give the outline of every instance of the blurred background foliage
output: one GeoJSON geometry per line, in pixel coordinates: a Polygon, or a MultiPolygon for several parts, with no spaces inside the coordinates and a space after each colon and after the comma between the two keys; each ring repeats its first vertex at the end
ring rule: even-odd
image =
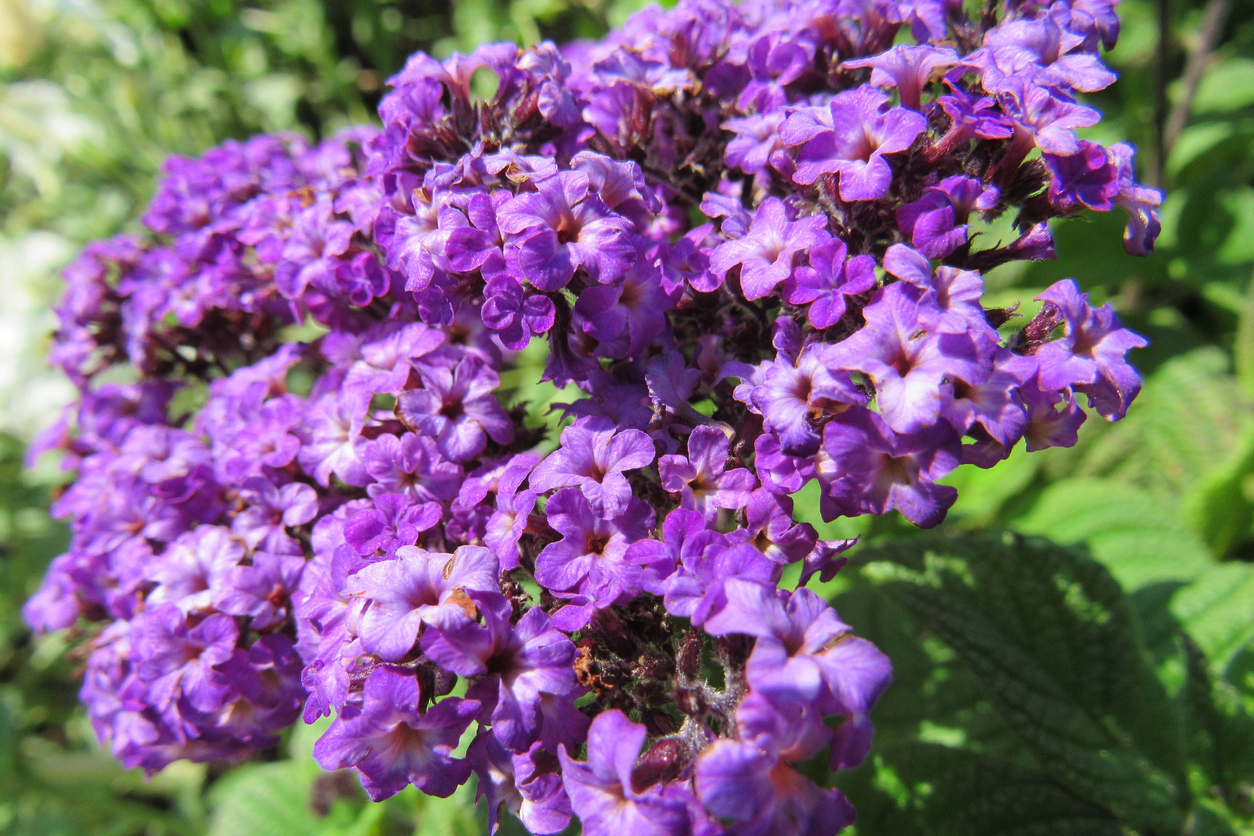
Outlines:
{"type": "MultiPolygon", "coordinates": [[[[991,302],[1035,313],[1033,295],[1058,278],[1073,277],[1098,301],[1111,300],[1129,326],[1152,339],[1133,359],[1146,377],[1145,390],[1126,421],[1111,426],[1090,418],[1075,449],[1020,453],[990,472],[964,468],[952,477],[962,495],[944,528],[951,540],[922,538],[898,520],[814,521],[827,536],[862,535],[869,546],[828,590],[844,617],[894,658],[898,678],[874,716],[880,729],[876,753],[865,767],[840,779],[860,809],[860,833],[1119,833],[1111,812],[1139,832],[1254,833],[1254,0],[1123,0],[1123,35],[1109,58],[1121,82],[1091,99],[1106,116],[1092,137],[1105,143],[1127,138],[1139,147],[1142,178],[1166,190],[1162,238],[1148,259],[1130,259],[1120,248],[1121,217],[1105,215],[1060,224],[1057,261],[1005,267],[987,277],[991,302]],[[1066,599],[1019,613],[1050,645],[1023,649],[1035,666],[1062,672],[1050,685],[1063,695],[1083,691],[1064,671],[1104,652],[1143,660],[1156,685],[1125,677],[1110,686],[1159,694],[1185,725],[1187,763],[1178,764],[1189,798],[1181,818],[1156,816],[1155,797],[1111,794],[1077,767],[1085,752],[1039,745],[1039,729],[1023,726],[1010,689],[974,650],[980,643],[936,615],[941,602],[961,623],[997,626],[986,602],[964,600],[936,567],[954,552],[972,578],[1006,555],[1055,570],[1046,586],[1066,599]],[[1024,544],[1018,540],[956,538],[1007,529],[1081,547],[1080,553],[1024,544]],[[938,774],[982,800],[984,813],[942,802],[963,797],[932,784],[938,774]],[[989,809],[1017,810],[1018,823],[985,828],[989,809]],[[1090,613],[1079,621],[1074,598],[1091,601],[1090,613]],[[1069,658],[1078,641],[1095,656],[1069,658]]],[[[229,137],[289,129],[317,137],[369,118],[385,84],[411,51],[425,49],[438,56],[500,38],[528,42],[600,35],[640,5],[640,0],[0,0],[0,834],[247,834],[247,836],[481,833],[468,789],[449,802],[425,802],[412,792],[367,807],[354,780],[319,772],[308,753],[317,729],[298,729],[262,762],[230,766],[178,764],[151,780],[121,769],[95,743],[76,702],[72,636],[34,640],[20,623],[19,607],[67,536],[44,510],[59,475],[47,462],[34,472],[21,469],[24,446],[70,395],[43,364],[58,271],[84,243],[135,226],[166,154],[196,154],[229,137]]],[[[1134,763],[1166,763],[1117,704],[1050,704],[1037,713],[1097,718],[1134,763]]],[[[1030,571],[997,580],[995,596],[1045,601],[1030,571]]]]}

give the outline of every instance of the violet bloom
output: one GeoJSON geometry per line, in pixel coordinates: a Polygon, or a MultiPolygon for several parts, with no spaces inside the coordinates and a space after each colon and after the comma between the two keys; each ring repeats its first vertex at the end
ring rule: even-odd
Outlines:
{"type": "Polygon", "coordinates": [[[792,701],[779,706],[758,693],[750,692],[736,711],[737,739],[720,738],[701,753],[695,768],[694,785],[701,802],[711,814],[734,823],[732,832],[740,836],[816,836],[838,833],[854,821],[854,808],[838,790],[819,788],[790,764],[810,758],[831,738],[831,733],[815,716],[814,709],[792,701]]]}
{"type": "Polygon", "coordinates": [[[782,109],[740,118],[723,121],[721,128],[736,135],[728,143],[725,150],[725,161],[728,166],[739,169],[749,174],[757,174],[767,167],[781,161],[783,146],[779,131],[787,115],[782,109]]]}
{"type": "Polygon", "coordinates": [[[924,316],[932,320],[930,324],[933,330],[943,333],[970,334],[982,348],[997,342],[998,336],[988,323],[981,302],[984,289],[982,276],[977,272],[943,266],[933,272],[930,261],[904,244],[894,244],[888,248],[883,260],[886,272],[925,292],[921,302],[926,303],[924,316]]]}
{"type": "Polygon", "coordinates": [[[758,481],[749,470],[742,468],[725,470],[729,457],[729,443],[725,434],[714,427],[701,426],[693,429],[689,436],[687,456],[675,455],[662,456],[658,463],[662,487],[672,493],[680,493],[680,507],[696,510],[712,522],[717,520],[719,508],[736,509],[744,507],[758,481]]]}
{"type": "Polygon", "coordinates": [[[216,591],[214,597],[214,607],[229,615],[251,618],[250,627],[255,630],[266,630],[280,625],[287,617],[291,607],[291,594],[298,586],[305,564],[304,555],[276,554],[254,551],[250,565],[234,567],[226,578],[221,589],[216,591]]]}
{"type": "Polygon", "coordinates": [[[1043,85],[1090,93],[1105,89],[1118,77],[1102,65],[1100,58],[1088,49],[1085,38],[1061,28],[1052,14],[1046,13],[1029,20],[1009,20],[1001,22],[986,33],[983,48],[966,59],[984,71],[982,81],[984,88],[995,93],[1004,88],[1009,78],[1016,76],[1030,76],[1043,85]]]}
{"type": "Polygon", "coordinates": [[[300,545],[285,531],[289,527],[297,527],[312,521],[318,512],[318,497],[313,488],[303,483],[293,482],[278,487],[266,477],[256,476],[247,479],[240,488],[239,496],[250,505],[236,517],[232,524],[232,532],[242,538],[250,549],[262,548],[266,552],[300,554],[300,545]]]}
{"type": "Polygon", "coordinates": [[[233,618],[220,614],[211,615],[190,628],[184,613],[172,604],[149,608],[134,620],[131,633],[132,657],[136,676],[148,686],[148,700],[161,711],[170,711],[178,699],[183,698],[197,711],[213,711],[219,708],[229,692],[228,682],[217,668],[235,653],[239,630],[233,618]]]}
{"type": "Polygon", "coordinates": [[[760,488],[750,495],[746,508],[746,525],[743,531],[751,545],[776,564],[790,564],[806,558],[815,549],[817,534],[813,527],[806,523],[797,523],[793,516],[793,500],[787,496],[780,496],[760,488]]]}
{"type": "Polygon", "coordinates": [[[456,496],[460,482],[464,475],[461,466],[443,459],[437,448],[437,442],[432,438],[404,432],[400,437],[386,433],[370,442],[361,445],[364,452],[365,468],[374,481],[366,487],[371,497],[386,494],[405,494],[417,502],[448,500],[456,496]]]}
{"type": "Polygon", "coordinates": [[[877,413],[858,408],[839,416],[827,425],[824,432],[824,456],[816,467],[824,491],[819,507],[826,520],[869,513],[879,515],[895,509],[918,527],[930,528],[940,523],[957,497],[957,489],[935,483],[959,465],[959,438],[947,424],[939,424],[912,433],[896,434],[877,413]]]}
{"type": "Polygon", "coordinates": [[[243,545],[233,538],[229,530],[219,526],[200,526],[181,535],[166,548],[147,575],[147,579],[156,584],[146,599],[148,607],[174,602],[183,612],[192,613],[206,612],[212,608],[214,596],[232,569],[240,563],[245,553],[243,545]]]}
{"type": "Polygon", "coordinates": [[[901,105],[914,111],[922,111],[922,91],[940,69],[951,67],[959,63],[959,57],[953,49],[935,46],[898,44],[887,51],[875,56],[844,62],[844,68],[872,68],[870,83],[877,88],[897,88],[901,105]]]}
{"type": "Polygon", "coordinates": [[[938,185],[927,188],[917,201],[900,206],[896,213],[899,224],[913,247],[929,258],[942,258],[967,243],[969,238],[968,218],[972,212],[993,210],[1000,201],[1000,193],[998,189],[973,178],[957,175],[943,179],[938,185]]]}
{"type": "Polygon", "coordinates": [[[874,382],[879,410],[889,425],[898,432],[913,432],[936,422],[940,407],[939,386],[945,378],[956,378],[972,384],[983,383],[991,371],[991,346],[984,347],[969,333],[935,333],[928,327],[935,310],[920,292],[903,283],[895,283],[880,290],[877,300],[863,310],[866,325],[850,337],[832,347],[825,358],[829,366],[865,374],[874,382]]]}
{"type": "Polygon", "coordinates": [[[537,466],[530,476],[530,489],[540,493],[567,486],[579,487],[596,513],[613,517],[625,510],[633,492],[623,472],[649,466],[655,459],[654,443],[643,431],[631,429],[620,431],[607,419],[591,417],[579,419],[561,432],[561,446],[537,466]]]}
{"type": "Polygon", "coordinates": [[[576,657],[575,646],[566,635],[551,627],[549,616],[539,608],[529,609],[516,624],[511,624],[512,606],[500,593],[471,591],[466,594],[482,619],[482,625],[464,611],[446,608],[433,617],[422,639],[422,649],[430,659],[445,669],[464,677],[487,676],[492,678],[474,685],[468,693],[491,709],[491,723],[495,736],[511,752],[525,751],[536,739],[540,722],[539,704],[542,693],[558,696],[577,695],[581,690],[572,667],[576,657]]]}
{"type": "Polygon", "coordinates": [[[1094,309],[1072,279],[1068,279],[1054,284],[1036,298],[1057,310],[1063,318],[1065,330],[1062,338],[1042,345],[1034,354],[1040,365],[1040,384],[1042,388],[1056,390],[1069,387],[1088,396],[1093,407],[1107,420],[1117,420],[1123,417],[1129,404],[1142,387],[1139,375],[1124,359],[1128,350],[1148,345],[1145,339],[1120,326],[1110,303],[1094,309]]]}
{"type": "Polygon", "coordinates": [[[809,253],[809,266],[798,268],[786,287],[784,296],[787,302],[794,305],[808,305],[807,317],[813,326],[820,329],[830,327],[840,320],[846,309],[846,297],[866,292],[875,286],[876,280],[874,258],[868,255],[860,255],[846,260],[847,248],[842,240],[834,238],[816,245],[809,253]]]}
{"type": "Polygon", "coordinates": [[[443,515],[443,509],[438,502],[415,503],[411,496],[403,494],[381,494],[371,498],[374,507],[358,510],[344,523],[344,540],[357,554],[368,557],[376,555],[381,550],[386,557],[393,558],[398,547],[415,544],[420,533],[428,530],[438,523],[443,515]]]}
{"type": "Polygon", "coordinates": [[[564,783],[574,812],[579,818],[586,836],[686,836],[690,827],[686,806],[680,801],[665,797],[656,786],[642,793],[634,788],[632,776],[633,767],[647,734],[644,725],[632,723],[622,711],[613,709],[600,714],[594,719],[588,734],[588,762],[574,761],[563,746],[558,749],[564,783]]]}
{"type": "Polygon", "coordinates": [[[654,510],[642,500],[629,499],[620,515],[607,519],[595,514],[584,494],[574,489],[562,489],[549,499],[544,513],[549,524],[563,538],[546,546],[536,558],[534,574],[537,582],[554,592],[570,597],[577,594],[588,599],[599,609],[615,603],[624,603],[639,592],[641,567],[627,560],[627,551],[630,544],[647,536],[654,524],[654,510]]]}
{"type": "Polygon", "coordinates": [[[1009,447],[1022,437],[1027,417],[1019,397],[1020,387],[1038,371],[1035,358],[1023,357],[999,346],[996,350],[993,371],[987,381],[978,385],[970,385],[958,380],[945,384],[942,393],[942,415],[960,433],[965,433],[977,424],[1000,444],[1009,447]]]}
{"type": "Polygon", "coordinates": [[[583,330],[598,341],[596,352],[599,356],[618,358],[638,356],[651,344],[659,340],[668,328],[666,313],[674,304],[672,298],[663,290],[660,267],[641,255],[618,285],[589,287],[580,294],[575,306],[575,314],[584,320],[583,330]]]}
{"type": "Polygon", "coordinates": [[[535,294],[526,296],[522,285],[513,277],[502,274],[489,279],[484,290],[485,299],[481,312],[484,324],[498,335],[504,345],[511,350],[520,350],[526,347],[533,335],[548,332],[555,322],[555,307],[547,296],[535,294]]]}
{"type": "Polygon", "coordinates": [[[325,395],[312,405],[306,415],[306,428],[303,445],[298,456],[301,466],[325,487],[333,473],[349,485],[362,485],[369,481],[364,459],[359,449],[362,439],[361,434],[370,400],[370,392],[346,389],[338,393],[325,395]]]}
{"type": "Polygon", "coordinates": [[[1043,87],[1022,75],[1009,77],[1005,90],[1000,93],[999,100],[1005,112],[1015,122],[1016,134],[1013,148],[1007,151],[1007,160],[1012,161],[1015,169],[1034,143],[1042,152],[1060,155],[1078,154],[1079,147],[1074,131],[1079,128],[1092,126],[1100,120],[1100,114],[1093,109],[1079,105],[1063,97],[1051,88],[1043,87]]]}
{"type": "Polygon", "coordinates": [[[329,201],[319,201],[297,215],[277,266],[275,276],[275,286],[282,295],[291,300],[298,300],[311,283],[323,293],[333,289],[335,270],[339,263],[338,257],[346,252],[355,229],[351,223],[333,220],[333,210],[329,201]]]}
{"type": "Polygon", "coordinates": [[[754,214],[750,228],[745,236],[721,244],[710,255],[711,270],[724,276],[735,265],[741,265],[740,281],[746,300],[756,300],[766,296],[792,275],[795,255],[829,238],[827,231],[827,218],[823,215],[791,220],[789,207],[778,198],[771,197],[763,201],[754,214]]]}
{"type": "Polygon", "coordinates": [[[356,601],[348,616],[349,629],[360,638],[364,650],[390,662],[403,660],[414,647],[423,623],[435,617],[442,608],[462,608],[466,601],[465,590],[495,591],[499,589],[497,560],[487,548],[461,545],[453,554],[428,552],[415,546],[398,548],[396,559],[376,562],[363,567],[346,581],[345,593],[356,601]]]}
{"type": "Polygon", "coordinates": [[[866,401],[847,375],[834,370],[835,364],[827,357],[832,347],[821,344],[811,344],[803,349],[794,364],[786,354],[761,364],[757,368],[764,371],[761,383],[745,391],[737,389],[736,398],[748,403],[762,416],[766,427],[780,437],[780,444],[786,455],[811,455],[819,447],[819,431],[814,420],[839,413],[853,405],[861,405],[866,401]]]}
{"type": "Polygon", "coordinates": [[[569,825],[572,811],[559,774],[560,762],[537,746],[525,753],[514,755],[505,750],[490,730],[481,730],[468,747],[467,757],[479,778],[476,800],[486,797],[489,833],[496,834],[499,823],[499,808],[502,803],[519,819],[530,833],[546,835],[560,832],[569,825]],[[537,754],[551,762],[551,769],[541,769],[537,763],[537,754]]]}
{"type": "Polygon", "coordinates": [[[396,414],[412,431],[434,437],[442,455],[455,462],[463,462],[476,456],[483,451],[488,437],[499,444],[507,444],[513,440],[513,422],[493,394],[499,385],[499,375],[478,356],[466,355],[452,367],[421,363],[416,366],[423,388],[405,390],[397,396],[396,414]]]}
{"type": "Polygon", "coordinates": [[[731,579],[724,584],[725,607],[705,621],[703,628],[712,635],[742,634],[757,637],[745,669],[750,688],[776,700],[818,704],[824,713],[866,714],[892,678],[890,660],[870,642],[852,635],[852,628],[840,620],[834,610],[813,591],[803,588],[790,593],[751,580],[731,579]]]}
{"type": "Polygon", "coordinates": [[[1116,205],[1130,216],[1123,238],[1125,249],[1129,254],[1143,256],[1152,251],[1154,243],[1161,230],[1161,223],[1157,207],[1162,203],[1162,195],[1160,191],[1137,184],[1134,177],[1133,160],[1135,151],[1131,145],[1121,142],[1110,146],[1107,151],[1117,172],[1116,181],[1118,190],[1114,200],[1116,205]]]}
{"type": "Polygon", "coordinates": [[[1072,447],[1078,440],[1078,429],[1088,417],[1067,390],[1044,390],[1039,386],[1038,377],[1034,375],[1019,389],[1027,414],[1024,436],[1028,453],[1052,447],[1072,447]]]}
{"type": "Polygon", "coordinates": [[[450,697],[437,702],[424,715],[417,712],[421,696],[418,683],[412,672],[385,664],[373,669],[365,683],[361,708],[344,710],[314,745],[313,756],[324,769],[357,768],[365,791],[376,801],[390,797],[412,783],[426,794],[446,798],[468,779],[471,769],[468,761],[451,757],[461,736],[479,710],[477,702],[450,697]]]}
{"type": "Polygon", "coordinates": [[[1065,156],[1044,154],[1043,158],[1050,175],[1048,194],[1050,202],[1062,212],[1073,212],[1085,207],[1098,211],[1109,211],[1114,207],[1113,198],[1118,194],[1117,171],[1102,146],[1085,140],[1079,140],[1079,153],[1065,156]]]}
{"type": "Polygon", "coordinates": [[[919,113],[900,107],[884,109],[890,97],[868,85],[837,94],[827,107],[801,108],[789,116],[780,133],[788,146],[801,146],[796,156],[798,168],[792,179],[800,185],[811,185],[824,174],[840,174],[839,195],[843,201],[875,200],[888,196],[893,170],[884,155],[906,151],[927,127],[927,120],[919,113]]]}
{"type": "Polygon", "coordinates": [[[576,269],[583,267],[599,283],[614,283],[628,268],[637,254],[634,226],[629,220],[612,212],[592,190],[588,176],[580,171],[564,171],[540,181],[536,192],[521,194],[503,205],[498,212],[499,227],[510,235],[507,250],[507,261],[511,274],[526,280],[542,291],[558,290],[568,284],[576,269]]]}

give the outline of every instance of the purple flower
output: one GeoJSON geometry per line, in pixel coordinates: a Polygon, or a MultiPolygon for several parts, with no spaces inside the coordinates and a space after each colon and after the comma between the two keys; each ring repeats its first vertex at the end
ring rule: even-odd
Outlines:
{"type": "Polygon", "coordinates": [[[444,698],[421,715],[418,710],[421,696],[418,683],[412,673],[400,668],[384,665],[374,669],[366,681],[360,708],[342,713],[315,744],[313,755],[324,769],[357,768],[366,791],[375,801],[390,797],[411,783],[429,795],[448,797],[470,776],[469,761],[451,756],[461,736],[479,709],[477,702],[452,697],[444,698]]]}
{"type": "Polygon", "coordinates": [[[534,491],[543,492],[567,486],[579,487],[594,511],[613,517],[626,510],[632,491],[623,472],[646,467],[655,460],[654,442],[642,431],[631,429],[618,431],[609,420],[601,418],[581,418],[561,432],[561,446],[537,466],[530,476],[530,486],[534,491]]]}
{"type": "Polygon", "coordinates": [[[405,494],[416,502],[447,500],[455,496],[464,473],[460,466],[443,458],[437,449],[437,442],[432,438],[411,433],[404,433],[400,436],[384,434],[360,447],[364,450],[365,469],[374,481],[366,487],[372,497],[388,494],[405,494]]]}
{"type": "Polygon", "coordinates": [[[988,325],[981,302],[984,288],[980,273],[943,266],[933,272],[930,262],[920,254],[901,244],[894,244],[888,248],[884,258],[884,268],[890,274],[923,291],[924,295],[921,300],[928,308],[924,315],[931,319],[932,328],[941,333],[970,334],[981,347],[995,343],[997,339],[996,332],[988,325]]]}
{"type": "Polygon", "coordinates": [[[794,305],[808,304],[807,317],[816,328],[827,328],[837,323],[846,311],[846,296],[853,296],[872,289],[876,282],[874,259],[870,256],[860,255],[846,260],[847,248],[842,240],[835,238],[816,245],[809,253],[809,266],[798,268],[786,288],[784,296],[787,302],[794,305]]]}
{"type": "Polygon", "coordinates": [[[304,556],[253,552],[251,565],[233,567],[220,590],[215,590],[214,605],[218,610],[229,615],[251,618],[250,628],[257,630],[265,630],[278,626],[286,619],[291,607],[290,594],[297,588],[305,563],[304,556]]]}
{"type": "Polygon", "coordinates": [[[794,769],[789,761],[806,760],[832,735],[814,716],[814,711],[795,701],[782,707],[752,691],[736,711],[738,739],[719,739],[703,751],[697,763],[694,778],[695,789],[704,806],[712,815],[735,822],[733,832],[747,836],[815,836],[836,833],[853,823],[854,811],[847,799],[835,789],[822,790],[794,769]]]}
{"type": "Polygon", "coordinates": [[[1134,369],[1125,362],[1125,355],[1130,349],[1144,347],[1149,342],[1119,325],[1113,309],[1109,303],[1095,309],[1087,302],[1087,294],[1081,294],[1074,281],[1068,279],[1053,285],[1036,298],[1054,309],[1062,316],[1065,327],[1063,338],[1040,346],[1035,355],[1040,365],[1040,384],[1043,389],[1059,390],[1069,387],[1088,396],[1093,407],[1108,421],[1124,417],[1128,405],[1140,390],[1141,381],[1134,369]]]}
{"type": "Polygon", "coordinates": [[[479,357],[467,354],[452,367],[424,364],[416,366],[423,388],[403,391],[397,398],[396,413],[412,431],[435,437],[441,454],[455,462],[462,462],[477,456],[484,448],[488,437],[499,444],[508,444],[513,438],[513,423],[493,394],[499,385],[499,375],[479,357]]]}
{"type": "Polygon", "coordinates": [[[967,222],[971,213],[977,210],[986,211],[994,209],[1000,201],[999,189],[972,178],[958,175],[943,179],[938,185],[925,189],[919,200],[905,204],[897,209],[897,219],[912,246],[928,258],[942,258],[967,243],[969,235],[967,222]]]}
{"type": "Polygon", "coordinates": [[[928,326],[936,311],[920,293],[902,282],[886,286],[863,312],[867,324],[852,336],[833,347],[824,358],[830,367],[866,374],[875,383],[878,408],[888,425],[898,432],[912,432],[935,423],[940,409],[940,385],[947,376],[973,384],[984,382],[991,370],[991,346],[985,348],[969,333],[935,333],[928,326]]]}
{"type": "Polygon", "coordinates": [[[632,780],[633,766],[647,734],[644,726],[633,723],[620,710],[614,709],[598,715],[589,730],[587,763],[575,761],[563,745],[559,750],[564,784],[573,809],[588,836],[619,836],[624,833],[642,836],[685,836],[689,831],[689,819],[684,803],[664,796],[656,787],[637,793],[632,780]]]}
{"type": "Polygon", "coordinates": [[[542,295],[525,295],[523,286],[509,275],[495,275],[488,281],[484,291],[485,300],[481,311],[484,324],[495,332],[508,349],[520,350],[526,346],[533,335],[547,332],[553,325],[555,318],[555,309],[551,299],[542,295]]]}
{"type": "Polygon", "coordinates": [[[794,365],[786,355],[772,362],[765,362],[757,367],[761,382],[753,386],[737,387],[736,398],[750,404],[754,411],[762,415],[765,426],[779,436],[782,450],[789,455],[809,455],[818,449],[820,431],[814,419],[837,414],[853,405],[860,405],[866,402],[847,375],[834,371],[835,365],[829,358],[830,346],[814,344],[803,348],[794,365]]]}
{"type": "Polygon", "coordinates": [[[704,629],[713,635],[741,634],[757,637],[745,670],[751,689],[779,701],[818,702],[826,713],[839,712],[865,714],[887,686],[892,674],[888,658],[868,641],[851,635],[851,628],[838,618],[834,610],[815,593],[803,587],[790,594],[752,580],[730,579],[724,583],[725,607],[704,622],[704,629]]]}
{"type": "Polygon", "coordinates": [[[875,200],[887,196],[891,184],[892,170],[884,155],[906,151],[927,127],[926,119],[918,113],[899,107],[884,109],[890,98],[869,85],[854,90],[838,93],[827,107],[800,108],[790,116],[781,128],[781,135],[787,146],[799,146],[794,182],[804,185],[811,185],[825,173],[840,174],[839,193],[843,201],[875,200]]]}
{"type": "Polygon", "coordinates": [[[246,480],[240,488],[240,498],[249,503],[249,507],[237,516],[232,524],[232,532],[242,538],[250,549],[261,547],[268,552],[300,554],[299,544],[286,532],[286,527],[297,527],[312,521],[318,512],[317,494],[310,485],[294,482],[278,487],[265,477],[255,476],[246,480]]]}
{"type": "Polygon", "coordinates": [[[569,282],[576,269],[583,268],[598,282],[611,284],[625,273],[636,254],[634,224],[612,212],[592,190],[588,176],[581,171],[565,171],[539,181],[536,192],[522,194],[503,205],[498,212],[499,227],[510,235],[506,253],[510,272],[546,292],[560,289],[569,282]]]}
{"type": "Polygon", "coordinates": [[[787,115],[783,110],[774,110],[746,117],[727,120],[721,126],[736,136],[728,142],[725,151],[725,160],[728,165],[739,169],[749,174],[757,174],[770,165],[778,168],[787,158],[782,154],[783,144],[780,134],[780,129],[787,115]]]}
{"type": "Polygon", "coordinates": [[[423,623],[428,622],[445,608],[462,609],[468,601],[466,590],[495,591],[499,589],[497,560],[488,549],[472,546],[460,546],[454,554],[428,552],[415,546],[398,548],[396,558],[368,564],[346,580],[345,593],[356,600],[348,618],[349,627],[361,640],[363,649],[389,662],[402,661],[414,647],[423,623]]]}
{"type": "Polygon", "coordinates": [[[929,529],[940,523],[957,497],[956,489],[935,483],[959,465],[958,437],[945,423],[912,433],[895,434],[879,415],[868,410],[856,409],[840,415],[825,427],[823,449],[828,459],[820,463],[818,474],[824,489],[820,507],[825,519],[869,513],[881,515],[895,509],[917,526],[929,529]]]}
{"type": "Polygon", "coordinates": [[[694,429],[688,438],[688,456],[670,455],[662,456],[658,463],[662,487],[672,493],[679,493],[681,507],[694,509],[711,521],[717,520],[719,508],[737,509],[745,506],[757,482],[751,471],[741,468],[725,471],[729,455],[729,441],[722,431],[712,427],[702,426],[694,429]]]}
{"type": "Polygon", "coordinates": [[[555,592],[584,596],[600,608],[616,603],[624,603],[639,592],[641,567],[627,559],[628,546],[647,535],[654,523],[654,510],[645,502],[634,498],[627,501],[621,513],[607,520],[594,512],[585,495],[575,489],[562,489],[549,499],[544,513],[550,526],[561,535],[562,539],[545,547],[535,559],[535,576],[538,583],[555,592]]]}
{"type": "Polygon", "coordinates": [[[333,473],[348,484],[361,485],[369,481],[364,458],[360,452],[361,434],[370,400],[369,393],[353,390],[345,390],[339,393],[324,396],[311,407],[306,417],[307,428],[298,458],[302,467],[322,485],[327,486],[333,473]]]}
{"type": "Polygon", "coordinates": [[[527,753],[512,755],[504,749],[490,731],[481,731],[470,745],[466,755],[479,778],[476,799],[487,796],[489,832],[495,834],[497,830],[500,804],[505,804],[532,834],[550,834],[562,831],[569,824],[572,810],[558,771],[560,763],[545,751],[534,748],[527,753]],[[547,770],[537,764],[538,756],[545,756],[547,770]]]}
{"type": "Polygon", "coordinates": [[[741,265],[740,279],[746,300],[756,300],[766,296],[792,275],[794,256],[828,238],[826,217],[820,215],[791,221],[789,209],[780,199],[771,197],[765,200],[754,214],[750,228],[745,236],[721,244],[710,255],[711,270],[724,276],[733,266],[741,265]]]}
{"type": "Polygon", "coordinates": [[[133,621],[132,632],[133,661],[136,676],[147,685],[149,701],[163,712],[173,709],[176,701],[182,698],[198,711],[213,711],[220,707],[229,690],[226,679],[217,668],[235,653],[239,632],[234,619],[222,614],[211,615],[190,628],[184,613],[171,603],[147,610],[133,621]]]}
{"type": "Polygon", "coordinates": [[[1080,139],[1078,153],[1065,156],[1044,154],[1043,158],[1050,174],[1049,193],[1050,202],[1064,212],[1073,212],[1085,207],[1098,211],[1110,211],[1114,206],[1113,199],[1119,190],[1115,168],[1102,146],[1080,139]]]}
{"type": "Polygon", "coordinates": [[[901,105],[914,111],[922,111],[921,97],[923,89],[939,69],[953,66],[959,62],[959,56],[951,48],[923,45],[915,46],[900,44],[876,56],[843,62],[846,68],[872,68],[870,83],[877,87],[897,88],[901,105]]]}
{"type": "Polygon", "coordinates": [[[168,546],[148,573],[147,579],[156,584],[145,600],[150,607],[171,602],[184,612],[190,613],[210,611],[215,594],[233,568],[239,564],[245,553],[243,546],[232,537],[229,530],[216,526],[201,526],[182,535],[168,546]]]}
{"type": "Polygon", "coordinates": [[[497,739],[510,751],[523,752],[535,741],[540,723],[539,704],[542,693],[558,696],[576,694],[580,689],[572,666],[576,655],[574,645],[567,636],[551,627],[548,615],[538,608],[529,609],[516,625],[510,623],[512,608],[508,600],[498,593],[471,591],[467,593],[482,621],[482,625],[464,611],[446,608],[434,616],[422,640],[422,648],[428,657],[444,668],[465,677],[491,675],[491,679],[475,685],[470,693],[491,709],[491,723],[497,739]]]}
{"type": "Polygon", "coordinates": [[[1134,150],[1131,145],[1121,142],[1111,146],[1107,151],[1117,172],[1116,179],[1118,191],[1114,198],[1115,204],[1129,215],[1129,221],[1124,234],[1124,247],[1129,254],[1143,256],[1152,251],[1153,245],[1161,230],[1161,224],[1157,207],[1162,203],[1162,193],[1157,190],[1141,186],[1135,182],[1133,163],[1134,150]]]}
{"type": "Polygon", "coordinates": [[[420,533],[429,530],[440,521],[444,511],[438,502],[415,503],[410,495],[402,494],[380,494],[372,498],[374,507],[358,510],[344,523],[344,541],[360,556],[373,556],[381,549],[386,557],[394,557],[397,547],[415,544],[420,533]]]}

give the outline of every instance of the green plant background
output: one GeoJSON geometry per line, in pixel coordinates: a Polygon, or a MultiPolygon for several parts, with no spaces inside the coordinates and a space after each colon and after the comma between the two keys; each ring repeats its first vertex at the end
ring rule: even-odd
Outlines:
{"type": "MultiPolygon", "coordinates": [[[[864,535],[851,567],[826,589],[842,616],[894,658],[896,681],[873,715],[880,733],[868,764],[835,778],[860,808],[857,834],[1254,834],[1254,290],[1254,2],[1250,0],[1123,0],[1123,38],[1109,57],[1122,80],[1092,100],[1106,115],[1094,138],[1138,144],[1143,178],[1167,189],[1159,250],[1144,260],[1122,254],[1120,217],[1098,216],[1058,227],[1058,261],[1000,270],[988,277],[989,298],[1033,314],[1032,296],[1058,278],[1075,277],[1097,302],[1111,300],[1127,323],[1152,341],[1133,356],[1147,383],[1128,419],[1114,426],[1090,419],[1075,449],[1016,455],[992,471],[964,469],[952,477],[962,496],[940,533],[923,536],[893,518],[816,525],[829,536],[864,535]]],[[[163,158],[260,131],[294,130],[317,136],[369,118],[386,79],[415,48],[441,55],[487,40],[596,37],[636,8],[635,0],[259,0],[0,0],[0,701],[0,834],[195,834],[265,836],[481,833],[487,825],[468,788],[446,802],[407,792],[384,804],[367,805],[351,780],[321,772],[308,755],[318,729],[299,728],[264,758],[241,766],[176,764],[151,780],[119,768],[97,745],[76,699],[78,657],[66,636],[33,638],[20,622],[19,608],[67,537],[44,509],[60,477],[50,464],[24,473],[23,448],[70,393],[43,365],[59,270],[85,242],[135,226],[163,158]]]]}

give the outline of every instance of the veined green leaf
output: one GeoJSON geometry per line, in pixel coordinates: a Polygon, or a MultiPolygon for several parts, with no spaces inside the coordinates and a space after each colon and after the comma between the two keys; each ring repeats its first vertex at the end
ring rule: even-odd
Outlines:
{"type": "Polygon", "coordinates": [[[923,538],[884,545],[863,555],[873,561],[863,572],[884,585],[889,594],[960,656],[979,680],[1002,715],[1036,757],[1042,769],[1088,799],[1110,808],[1124,823],[1178,833],[1188,796],[1179,722],[1169,698],[1148,665],[1131,612],[1117,583],[1102,565],[1074,551],[1039,540],[1010,535],[953,539],[923,538]]]}

